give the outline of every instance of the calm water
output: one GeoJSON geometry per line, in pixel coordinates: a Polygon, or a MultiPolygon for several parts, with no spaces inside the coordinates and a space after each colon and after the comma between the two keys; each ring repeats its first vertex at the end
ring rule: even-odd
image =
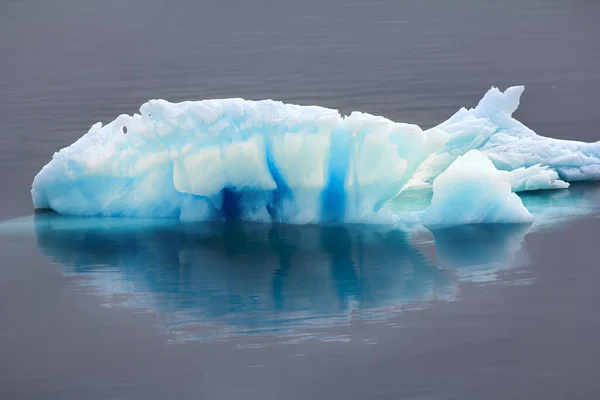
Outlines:
{"type": "Polygon", "coordinates": [[[600,361],[597,256],[599,186],[585,185],[550,195],[523,198],[539,219],[534,226],[465,227],[435,232],[408,233],[380,226],[303,227],[250,224],[179,224],[174,222],[72,219],[50,214],[32,215],[29,187],[34,176],[55,151],[73,142],[96,121],[108,122],[121,113],[133,113],[148,98],[179,100],[231,97],[266,98],[338,108],[344,113],[359,110],[429,127],[444,120],[462,106],[474,106],[489,86],[526,85],[518,118],[542,135],[590,141],[599,140],[597,102],[600,87],[600,3],[593,0],[496,0],[352,1],[174,1],[4,0],[0,10],[0,221],[25,216],[0,226],[0,399],[365,399],[597,399],[600,361]]]}

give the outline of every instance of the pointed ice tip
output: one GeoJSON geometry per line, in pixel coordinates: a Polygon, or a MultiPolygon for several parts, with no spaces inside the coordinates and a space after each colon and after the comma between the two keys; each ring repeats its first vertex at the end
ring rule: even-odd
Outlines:
{"type": "Polygon", "coordinates": [[[525,88],[522,86],[513,86],[508,88],[503,92],[496,87],[492,86],[480,101],[475,110],[481,116],[486,115],[490,117],[501,115],[506,115],[510,117],[516,110],[519,105],[521,95],[525,88]]]}
{"type": "Polygon", "coordinates": [[[504,93],[504,96],[512,97],[516,98],[517,103],[525,89],[526,88],[522,85],[518,85],[516,86],[512,86],[507,88],[504,93]]]}

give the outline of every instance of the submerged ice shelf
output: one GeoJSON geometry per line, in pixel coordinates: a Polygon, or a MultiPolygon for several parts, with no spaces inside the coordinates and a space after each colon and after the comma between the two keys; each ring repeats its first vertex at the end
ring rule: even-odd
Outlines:
{"type": "Polygon", "coordinates": [[[58,152],[34,179],[31,192],[35,209],[51,209],[64,215],[169,218],[184,220],[237,219],[249,221],[299,223],[344,222],[394,222],[397,218],[386,205],[404,189],[433,187],[434,199],[429,211],[415,214],[431,225],[494,222],[522,222],[531,218],[520,200],[511,192],[569,187],[567,181],[600,179],[600,143],[585,143],[547,138],[538,135],[512,117],[524,88],[518,85],[502,92],[496,88],[490,89],[475,109],[462,109],[445,122],[429,130],[360,112],[343,117],[335,110],[314,106],[297,106],[269,100],[253,101],[234,99],[173,103],[162,100],[151,100],[140,107],[140,114],[120,116],[108,125],[96,124],[78,141],[58,152]],[[501,184],[493,185],[479,174],[469,174],[480,167],[501,184]],[[492,202],[497,212],[489,212],[492,202]],[[471,150],[478,150],[462,158],[471,150]]]}

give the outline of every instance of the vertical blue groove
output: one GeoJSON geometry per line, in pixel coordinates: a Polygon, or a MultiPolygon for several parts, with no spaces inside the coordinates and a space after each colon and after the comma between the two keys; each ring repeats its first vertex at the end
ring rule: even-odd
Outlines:
{"type": "Polygon", "coordinates": [[[273,221],[281,221],[282,217],[281,212],[281,204],[284,199],[292,200],[292,192],[291,190],[277,166],[272,155],[270,148],[267,145],[266,152],[266,159],[269,172],[277,187],[272,193],[271,201],[267,205],[267,210],[273,221]]]}
{"type": "Polygon", "coordinates": [[[332,132],[330,146],[330,152],[328,169],[329,173],[328,182],[321,195],[321,218],[322,222],[344,222],[346,203],[346,194],[344,186],[349,166],[351,137],[345,129],[337,129],[332,132]]]}
{"type": "Polygon", "coordinates": [[[227,220],[238,220],[241,218],[242,214],[241,195],[230,188],[224,188],[221,192],[222,198],[220,211],[223,217],[227,220]]]}

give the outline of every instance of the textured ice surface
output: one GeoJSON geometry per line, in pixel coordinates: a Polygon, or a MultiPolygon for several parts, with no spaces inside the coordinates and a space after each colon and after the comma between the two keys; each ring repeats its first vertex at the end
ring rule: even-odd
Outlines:
{"type": "Polygon", "coordinates": [[[600,142],[588,143],[541,137],[511,116],[518,107],[524,86],[514,86],[503,92],[496,88],[490,89],[474,109],[461,109],[448,120],[434,128],[448,133],[450,138],[445,145],[423,163],[415,175],[415,179],[430,183],[459,156],[472,149],[477,149],[486,154],[498,169],[512,171],[522,168],[528,169],[516,174],[511,179],[517,181],[512,185],[516,191],[561,188],[568,186],[564,181],[596,180],[600,179],[600,142]]]}
{"type": "Polygon", "coordinates": [[[387,119],[357,112],[343,118],[337,111],[318,107],[304,107],[266,100],[257,102],[236,99],[176,103],[152,100],[141,107],[141,115],[122,115],[106,126],[97,123],[77,142],[55,154],[52,161],[35,177],[32,193],[35,208],[50,208],[62,214],[81,215],[161,217],[197,220],[218,217],[259,221],[274,220],[297,223],[329,221],[358,221],[369,218],[398,193],[424,159],[443,144],[446,138],[441,131],[422,131],[418,126],[393,122],[387,119]]]}
{"type": "Polygon", "coordinates": [[[510,172],[509,179],[510,179],[511,187],[514,192],[518,192],[545,189],[563,189],[569,187],[569,183],[559,179],[557,172],[549,167],[537,164],[532,166],[518,168],[510,172]]]}
{"type": "Polygon", "coordinates": [[[521,200],[511,189],[510,174],[505,171],[498,171],[487,156],[476,150],[471,150],[463,156],[459,156],[448,168],[437,177],[433,183],[433,196],[430,207],[424,211],[421,219],[425,226],[438,226],[485,223],[527,223],[532,221],[532,216],[524,206],[521,200]]]}
{"type": "Polygon", "coordinates": [[[460,156],[472,149],[478,149],[490,159],[498,169],[511,171],[509,178],[513,191],[564,188],[570,180],[588,180],[600,178],[600,145],[543,138],[512,118],[524,87],[513,87],[503,92],[493,87],[473,110],[462,109],[447,121],[425,132],[415,125],[394,122],[382,117],[356,112],[344,117],[335,110],[312,106],[297,106],[269,100],[255,102],[237,99],[174,103],[154,99],[141,106],[140,114],[120,116],[104,127],[98,122],[78,141],[57,153],[33,180],[32,195],[35,209],[50,208],[62,214],[86,216],[152,217],[197,220],[220,218],[298,223],[333,222],[390,222],[387,204],[409,183],[428,186],[460,156]]]}

